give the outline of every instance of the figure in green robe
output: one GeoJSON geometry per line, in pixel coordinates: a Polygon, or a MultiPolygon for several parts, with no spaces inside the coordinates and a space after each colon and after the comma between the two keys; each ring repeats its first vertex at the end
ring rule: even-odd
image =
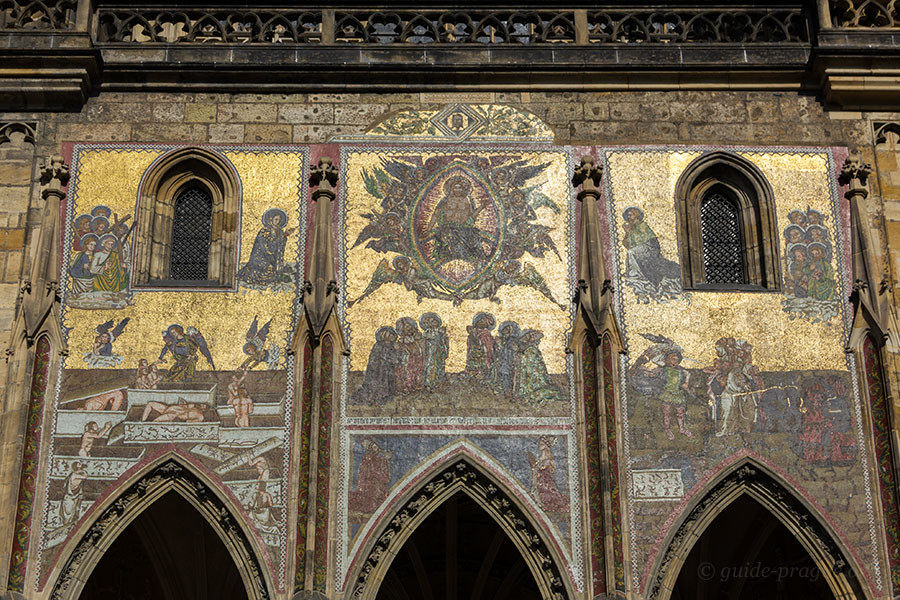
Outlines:
{"type": "Polygon", "coordinates": [[[813,243],[808,246],[809,260],[804,270],[808,278],[808,286],[807,293],[808,297],[816,300],[831,301],[835,299],[835,290],[834,271],[829,259],[826,247],[819,243],[813,243]]]}
{"type": "Polygon", "coordinates": [[[551,380],[539,346],[543,334],[537,330],[529,329],[523,332],[520,338],[521,351],[520,370],[516,379],[516,397],[529,404],[541,404],[564,399],[561,391],[551,380]]]}
{"type": "Polygon", "coordinates": [[[101,249],[94,253],[90,267],[90,271],[93,276],[93,291],[118,292],[127,289],[127,274],[117,251],[118,240],[113,234],[107,234],[100,238],[99,243],[101,249]]]}

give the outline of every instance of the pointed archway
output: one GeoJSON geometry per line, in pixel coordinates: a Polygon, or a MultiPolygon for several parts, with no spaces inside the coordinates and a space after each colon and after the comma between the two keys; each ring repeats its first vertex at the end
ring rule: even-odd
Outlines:
{"type": "Polygon", "coordinates": [[[247,595],[239,572],[226,547],[214,530],[190,503],[174,491],[169,491],[145,510],[123,530],[97,564],[81,592],[81,597],[97,600],[126,600],[144,598],[157,598],[161,600],[243,600],[247,595]]]}
{"type": "MultiPolygon", "coordinates": [[[[178,587],[166,578],[175,577],[172,555],[166,556],[167,549],[178,543],[180,533],[165,524],[195,527],[188,542],[190,551],[196,550],[199,542],[210,542],[212,549],[210,559],[214,565],[226,565],[222,577],[226,580],[218,582],[226,590],[240,589],[239,598],[250,600],[269,600],[271,585],[259,559],[259,551],[232,512],[231,508],[201,476],[186,464],[174,457],[168,457],[143,472],[117,496],[105,502],[105,506],[83,531],[59,571],[50,597],[54,600],[75,600],[83,597],[94,588],[102,591],[104,573],[120,566],[114,553],[119,541],[144,554],[152,564],[145,565],[147,577],[160,585],[160,598],[167,600],[180,600],[178,587]],[[226,581],[231,569],[239,578],[239,582],[226,581]],[[92,581],[94,572],[99,569],[99,579],[92,581]]],[[[197,599],[196,587],[185,597],[197,599]]],[[[229,598],[213,593],[208,598],[229,598]]]]}
{"type": "MultiPolygon", "coordinates": [[[[445,528],[460,527],[459,510],[460,502],[473,520],[463,526],[470,533],[479,521],[490,526],[488,539],[474,540],[474,532],[468,541],[483,547],[484,552],[500,553],[507,541],[512,546],[504,553],[499,566],[501,570],[507,564],[517,570],[513,577],[488,581],[496,565],[490,566],[484,574],[467,565],[464,587],[484,591],[487,587],[505,595],[507,589],[522,591],[521,600],[533,597],[549,600],[562,600],[572,597],[559,567],[559,558],[513,497],[505,492],[502,484],[464,456],[439,469],[393,513],[392,517],[385,518],[379,534],[369,544],[365,559],[357,569],[357,574],[346,598],[354,600],[387,600],[404,597],[400,591],[405,576],[421,590],[440,586],[439,594],[424,595],[435,599],[447,597],[447,585],[456,586],[455,597],[473,597],[465,592],[460,593],[459,562],[460,551],[447,552],[447,544],[460,542],[459,531],[448,534],[442,529],[442,573],[430,579],[425,569],[416,534],[424,524],[424,534],[445,528]],[[454,570],[457,574],[448,579],[446,572],[454,570]],[[394,571],[391,566],[398,561],[398,570],[394,571]],[[411,574],[403,575],[405,569],[411,570],[411,574]],[[503,536],[495,537],[498,530],[503,536]],[[414,545],[405,547],[410,540],[414,545]],[[454,565],[452,556],[458,557],[454,565]],[[467,510],[477,506],[478,510],[467,510]]],[[[482,595],[485,599],[495,595],[482,595]]]]}
{"type": "Polygon", "coordinates": [[[774,515],[749,495],[743,494],[726,507],[713,521],[696,542],[680,571],[672,592],[672,600],[691,600],[699,598],[728,598],[732,600],[752,600],[763,598],[771,600],[801,598],[834,599],[834,596],[811,556],[794,536],[774,515]]]}
{"type": "Polygon", "coordinates": [[[379,588],[376,600],[447,599],[467,598],[473,600],[541,600],[540,590],[525,561],[505,532],[474,499],[461,491],[446,500],[417,527],[392,562],[379,588]]]}
{"type": "MultiPolygon", "coordinates": [[[[679,527],[669,534],[665,552],[658,558],[646,597],[650,600],[673,600],[691,597],[723,597],[736,598],[779,597],[777,587],[772,595],[755,593],[756,576],[775,556],[765,556],[766,549],[781,545],[782,566],[794,567],[792,586],[812,585],[812,592],[788,597],[830,597],[846,600],[867,598],[846,551],[827,526],[807,503],[789,491],[771,471],[755,461],[746,459],[710,485],[705,495],[699,495],[679,527]],[[697,596],[694,577],[732,580],[725,596],[697,596]],[[743,528],[754,521],[759,530],[747,529],[744,552],[734,550],[742,542],[726,530],[737,522],[743,528]],[[724,534],[725,542],[717,539],[724,534]]],[[[771,564],[768,574],[778,582],[779,572],[771,573],[771,564]]],[[[780,578],[788,584],[786,575],[780,578]]]]}

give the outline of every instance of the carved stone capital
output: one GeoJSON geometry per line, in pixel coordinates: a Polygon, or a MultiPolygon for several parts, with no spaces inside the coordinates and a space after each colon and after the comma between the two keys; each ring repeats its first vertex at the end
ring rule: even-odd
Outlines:
{"type": "Polygon", "coordinates": [[[602,179],[603,171],[602,166],[596,165],[593,156],[586,155],[581,158],[581,165],[574,171],[573,182],[574,187],[582,186],[582,192],[577,196],[580,201],[586,193],[595,196],[599,196],[599,187],[602,179]]]}
{"type": "MultiPolygon", "coordinates": [[[[338,180],[338,169],[334,166],[331,157],[324,156],[320,158],[317,166],[312,168],[309,182],[311,187],[318,187],[318,191],[332,191],[338,180]]],[[[314,194],[314,200],[317,195],[314,194]]]]}
{"type": "Polygon", "coordinates": [[[872,166],[866,163],[857,155],[850,155],[844,162],[839,178],[839,184],[850,186],[846,195],[848,198],[854,195],[860,195],[864,198],[868,195],[867,182],[868,177],[872,172],[872,166]]]}

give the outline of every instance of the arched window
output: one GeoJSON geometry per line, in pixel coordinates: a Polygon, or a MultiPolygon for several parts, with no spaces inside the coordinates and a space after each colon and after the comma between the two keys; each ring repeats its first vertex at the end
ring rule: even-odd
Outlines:
{"type": "Polygon", "coordinates": [[[765,178],[756,166],[740,156],[724,152],[714,152],[702,156],[691,163],[679,179],[676,190],[683,284],[686,289],[779,290],[781,283],[773,194],[765,178]]]}
{"type": "Polygon", "coordinates": [[[210,195],[200,187],[189,187],[178,194],[175,202],[172,232],[172,249],[170,263],[169,276],[172,281],[208,281],[211,222],[212,216],[212,201],[210,195]]]}
{"type": "Polygon", "coordinates": [[[184,148],[165,155],[150,167],[142,182],[135,228],[132,287],[190,287],[201,286],[233,288],[235,284],[239,228],[240,202],[240,184],[234,168],[221,154],[198,148],[184,148]]]}
{"type": "Polygon", "coordinates": [[[726,191],[713,188],[706,195],[701,204],[700,213],[703,261],[706,282],[712,284],[746,284],[746,275],[744,270],[743,249],[739,208],[726,191]]]}

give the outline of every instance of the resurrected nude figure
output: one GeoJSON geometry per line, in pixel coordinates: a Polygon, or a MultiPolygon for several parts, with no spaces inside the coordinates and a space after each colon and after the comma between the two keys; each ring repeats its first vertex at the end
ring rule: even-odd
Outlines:
{"type": "Polygon", "coordinates": [[[147,404],[140,420],[147,421],[155,412],[159,415],[152,419],[155,422],[201,422],[204,420],[203,407],[205,405],[198,403],[189,403],[179,397],[177,404],[168,404],[152,401],[147,404]]]}
{"type": "Polygon", "coordinates": [[[235,417],[234,422],[236,427],[249,427],[250,423],[250,415],[253,411],[253,402],[248,393],[244,384],[247,377],[247,371],[243,369],[239,369],[233,374],[231,383],[227,386],[228,401],[233,406],[235,413],[235,417]]]}
{"type": "Polygon", "coordinates": [[[115,411],[119,411],[123,403],[125,394],[122,390],[114,390],[89,398],[84,401],[84,409],[90,411],[102,411],[106,410],[115,411]]]}
{"type": "Polygon", "coordinates": [[[78,455],[82,457],[90,457],[95,440],[104,437],[110,430],[112,426],[111,422],[106,422],[102,430],[95,421],[91,421],[85,424],[84,431],[81,440],[81,444],[78,455]]]}

